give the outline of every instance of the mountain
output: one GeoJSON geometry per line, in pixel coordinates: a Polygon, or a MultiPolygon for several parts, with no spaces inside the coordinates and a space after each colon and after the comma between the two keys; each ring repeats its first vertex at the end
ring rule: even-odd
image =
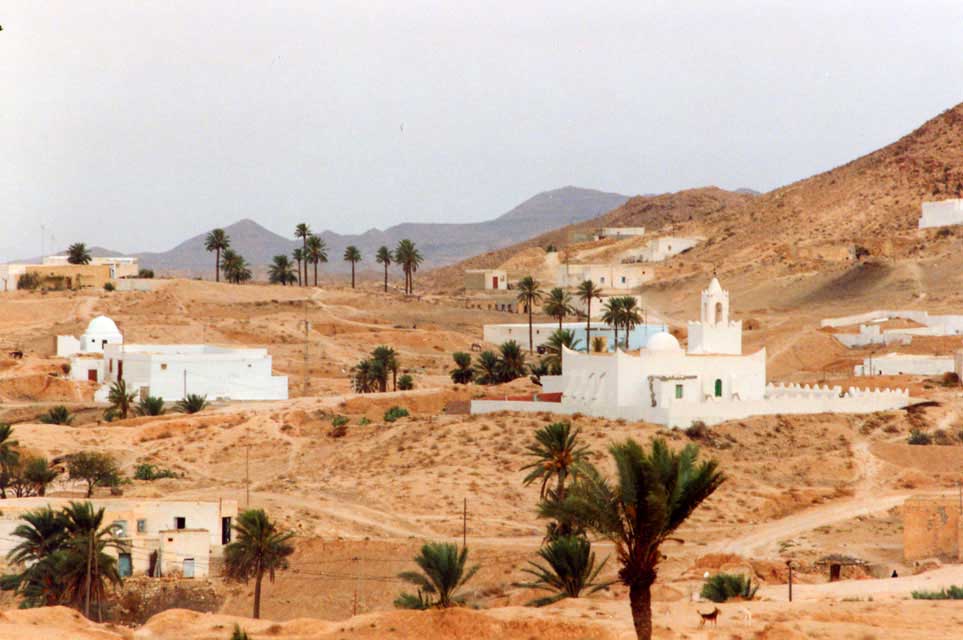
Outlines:
{"type": "MultiPolygon", "coordinates": [[[[489,221],[476,223],[403,223],[384,230],[372,229],[358,235],[344,235],[325,230],[319,234],[328,245],[329,262],[326,271],[345,271],[347,267],[340,258],[346,246],[357,245],[364,257],[363,265],[374,269],[373,255],[382,244],[393,248],[402,238],[409,238],[417,244],[425,259],[424,269],[451,263],[467,255],[473,255],[499,248],[568,223],[587,220],[624,203],[628,196],[569,186],[537,194],[505,213],[489,221]]],[[[266,265],[277,254],[288,254],[302,243],[292,238],[285,238],[247,218],[224,228],[231,239],[231,246],[254,265],[266,265]]],[[[143,266],[161,271],[178,271],[204,274],[209,271],[213,262],[212,256],[203,249],[206,231],[185,241],[167,252],[138,254],[143,266]]]]}

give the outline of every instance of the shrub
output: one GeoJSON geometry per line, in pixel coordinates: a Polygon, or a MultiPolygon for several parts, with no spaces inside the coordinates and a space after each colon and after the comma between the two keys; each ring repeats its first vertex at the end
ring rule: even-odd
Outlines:
{"type": "Polygon", "coordinates": [[[934,444],[943,446],[950,445],[954,444],[954,438],[948,433],[942,429],[934,429],[932,436],[932,440],[934,444]]]}
{"type": "Polygon", "coordinates": [[[45,424],[66,425],[71,424],[73,417],[64,405],[59,405],[51,408],[47,413],[40,416],[40,422],[45,424]]]}
{"type": "Polygon", "coordinates": [[[711,435],[708,427],[702,420],[694,420],[691,424],[685,431],[686,436],[693,440],[705,440],[711,435]]]}
{"type": "Polygon", "coordinates": [[[597,336],[592,338],[592,351],[598,353],[606,352],[608,344],[607,338],[603,336],[597,336]]]}
{"type": "Polygon", "coordinates": [[[177,473],[169,469],[163,469],[147,463],[141,463],[135,468],[134,479],[149,481],[166,478],[176,478],[180,477],[177,473]]]}
{"type": "Polygon", "coordinates": [[[229,640],[250,640],[250,639],[247,633],[239,627],[236,623],[233,632],[229,640]]]}
{"type": "Polygon", "coordinates": [[[39,278],[36,273],[25,273],[20,275],[17,281],[17,285],[18,289],[35,290],[40,286],[39,278]]]}
{"type": "Polygon", "coordinates": [[[361,426],[366,426],[370,424],[372,422],[365,416],[364,416],[359,420],[358,424],[361,426]]]}
{"type": "Polygon", "coordinates": [[[197,394],[188,394],[185,398],[178,403],[178,409],[184,413],[191,414],[197,413],[207,406],[206,396],[201,396],[197,394]]]}
{"type": "Polygon", "coordinates": [[[748,600],[753,598],[758,588],[752,586],[751,579],[739,574],[718,573],[709,578],[703,586],[701,593],[702,597],[717,603],[722,603],[731,598],[739,597],[748,600]]]}
{"type": "Polygon", "coordinates": [[[960,385],[960,379],[959,375],[955,372],[944,372],[941,382],[942,386],[947,387],[956,387],[960,385]]]}
{"type": "Polygon", "coordinates": [[[112,292],[115,290],[115,286],[112,282],[108,282],[104,284],[104,290],[108,292],[112,292]]]}
{"type": "Polygon", "coordinates": [[[138,272],[138,277],[140,278],[151,279],[155,277],[154,271],[150,269],[141,268],[138,272]]]}
{"type": "Polygon", "coordinates": [[[399,377],[397,385],[399,390],[411,390],[414,388],[414,384],[412,376],[408,374],[404,374],[399,377]]]}
{"type": "Polygon", "coordinates": [[[345,426],[349,423],[349,419],[345,416],[341,415],[336,415],[331,419],[332,426],[336,428],[339,427],[345,426]]]}
{"type": "Polygon", "coordinates": [[[946,589],[941,589],[938,591],[928,591],[924,590],[911,592],[912,598],[920,600],[959,600],[963,599],[963,586],[957,586],[953,585],[946,589]]]}
{"type": "Polygon", "coordinates": [[[906,442],[911,445],[928,445],[932,444],[932,437],[927,433],[917,428],[911,430],[906,442]]]}
{"type": "Polygon", "coordinates": [[[403,417],[408,417],[410,414],[406,408],[397,406],[393,406],[386,411],[383,417],[385,422],[393,422],[403,417]]]}
{"type": "Polygon", "coordinates": [[[158,416],[163,414],[165,410],[163,398],[151,396],[147,396],[139,401],[136,410],[139,415],[144,416],[158,416]]]}

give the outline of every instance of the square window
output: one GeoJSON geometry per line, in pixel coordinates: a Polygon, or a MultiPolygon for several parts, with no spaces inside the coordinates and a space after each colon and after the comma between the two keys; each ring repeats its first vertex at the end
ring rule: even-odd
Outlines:
{"type": "Polygon", "coordinates": [[[136,531],[139,533],[146,533],[146,519],[137,519],[136,524],[136,531]]]}
{"type": "Polygon", "coordinates": [[[683,397],[683,385],[681,384],[676,384],[675,387],[675,398],[678,399],[682,399],[683,397]]]}
{"type": "Polygon", "coordinates": [[[167,364],[165,363],[161,363],[160,368],[162,370],[167,370],[167,364]]]}

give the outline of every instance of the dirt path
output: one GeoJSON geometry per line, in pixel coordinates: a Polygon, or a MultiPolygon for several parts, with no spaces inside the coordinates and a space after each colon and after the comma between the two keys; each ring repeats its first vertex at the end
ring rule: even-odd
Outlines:
{"type": "MultiPolygon", "coordinates": [[[[963,565],[951,565],[916,575],[903,577],[862,580],[851,580],[828,583],[806,584],[793,584],[793,600],[817,600],[827,598],[839,599],[854,598],[905,597],[915,590],[939,590],[963,582],[963,565]]],[[[758,597],[784,601],[787,596],[787,586],[783,584],[761,587],[758,597]]]]}

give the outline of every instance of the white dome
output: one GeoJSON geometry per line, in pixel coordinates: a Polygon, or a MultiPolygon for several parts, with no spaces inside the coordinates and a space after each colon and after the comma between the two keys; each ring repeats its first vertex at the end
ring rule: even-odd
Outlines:
{"type": "Polygon", "coordinates": [[[120,332],[114,321],[108,317],[101,315],[92,319],[88,325],[84,335],[90,336],[93,335],[118,335],[120,332]]]}
{"type": "Polygon", "coordinates": [[[708,288],[708,293],[723,293],[723,290],[716,276],[714,276],[711,281],[708,288]]]}
{"type": "Polygon", "coordinates": [[[646,350],[659,352],[680,351],[681,347],[677,339],[669,333],[665,332],[658,332],[649,337],[646,346],[646,350]]]}

